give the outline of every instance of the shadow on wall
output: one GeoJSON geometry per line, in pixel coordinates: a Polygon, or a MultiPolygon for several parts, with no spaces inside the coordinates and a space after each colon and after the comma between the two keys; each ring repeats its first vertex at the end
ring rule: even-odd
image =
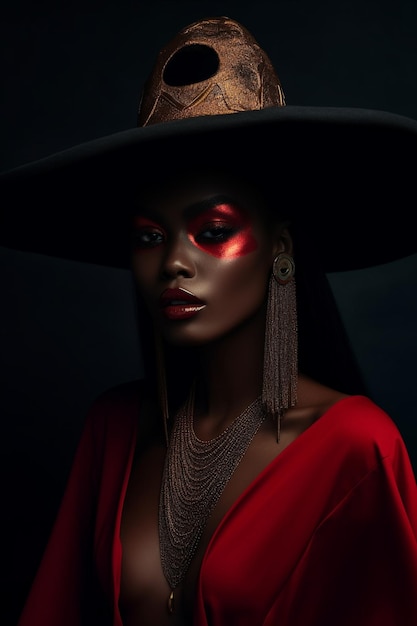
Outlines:
{"type": "Polygon", "coordinates": [[[5,576],[2,586],[4,597],[1,624],[15,626],[17,619],[43,552],[60,500],[89,405],[100,392],[116,384],[143,376],[136,329],[132,282],[130,272],[49,258],[45,256],[16,252],[0,248],[0,279],[2,291],[2,305],[0,309],[0,397],[3,433],[1,438],[2,492],[6,507],[2,516],[7,539],[3,558],[5,576]]]}
{"type": "Polygon", "coordinates": [[[371,396],[377,403],[389,413],[399,428],[405,440],[415,472],[417,469],[417,420],[416,409],[417,351],[417,254],[382,266],[329,275],[329,280],[339,306],[340,311],[371,396]]]}

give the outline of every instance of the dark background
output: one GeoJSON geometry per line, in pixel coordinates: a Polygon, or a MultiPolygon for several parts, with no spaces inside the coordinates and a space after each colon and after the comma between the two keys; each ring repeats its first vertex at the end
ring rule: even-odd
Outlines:
{"type": "MultiPolygon", "coordinates": [[[[210,15],[229,15],[249,28],[273,60],[284,87],[288,104],[307,105],[352,106],[387,110],[417,119],[417,5],[416,0],[328,2],[286,0],[272,3],[204,2],[136,2],[66,3],[10,2],[1,8],[0,31],[1,67],[0,170],[6,170],[79,143],[135,126],[140,87],[158,51],[180,28],[195,20],[210,15]]],[[[141,359],[135,324],[132,283],[129,272],[0,249],[1,306],[0,311],[0,349],[2,425],[1,449],[4,538],[6,549],[2,560],[3,624],[15,624],[39,560],[55,514],[88,406],[97,394],[109,386],[141,376],[141,359]]],[[[392,415],[403,435],[417,469],[416,378],[417,255],[388,265],[329,277],[372,397],[392,415]]],[[[401,237],[401,225],[395,224],[395,206],[388,218],[393,230],[389,236],[401,237]]],[[[360,221],[352,215],[343,216],[347,228],[360,229],[360,221]]],[[[376,220],[388,219],[371,206],[376,220]]]]}

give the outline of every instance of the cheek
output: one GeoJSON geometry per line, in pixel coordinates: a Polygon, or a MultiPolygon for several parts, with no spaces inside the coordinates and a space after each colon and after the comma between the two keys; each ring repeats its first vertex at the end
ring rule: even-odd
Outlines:
{"type": "Polygon", "coordinates": [[[265,298],[269,277],[269,262],[263,258],[255,258],[251,255],[244,255],[233,259],[213,258],[211,263],[207,263],[205,276],[208,291],[216,304],[233,302],[238,310],[258,305],[265,298]]]}
{"type": "Polygon", "coordinates": [[[241,230],[224,242],[216,243],[200,243],[195,241],[194,237],[190,234],[190,239],[197,248],[217,258],[226,260],[245,256],[257,249],[257,243],[251,228],[248,227],[241,230]]]}

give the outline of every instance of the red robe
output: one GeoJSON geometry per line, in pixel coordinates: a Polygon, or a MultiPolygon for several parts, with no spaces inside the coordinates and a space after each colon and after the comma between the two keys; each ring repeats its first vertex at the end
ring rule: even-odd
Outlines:
{"type": "MultiPolygon", "coordinates": [[[[211,539],[202,563],[195,609],[194,626],[417,626],[417,493],[415,477],[404,443],[395,425],[385,412],[364,396],[354,396],[338,402],[273,460],[249,486],[224,517],[211,539]]],[[[140,403],[138,386],[130,384],[106,392],[94,404],[88,415],[56,522],[18,626],[75,626],[107,623],[98,618],[98,602],[109,607],[109,625],[122,626],[118,605],[121,570],[121,545],[119,534],[122,508],[137,438],[140,403]],[[97,576],[104,596],[99,600],[92,582],[97,576]],[[87,611],[86,598],[94,608],[87,611]]]]}

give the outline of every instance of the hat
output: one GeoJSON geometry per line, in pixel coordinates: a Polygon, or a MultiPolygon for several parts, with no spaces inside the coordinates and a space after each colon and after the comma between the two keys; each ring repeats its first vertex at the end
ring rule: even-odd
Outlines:
{"type": "Polygon", "coordinates": [[[130,267],[130,220],[140,188],[152,177],[163,184],[164,177],[179,167],[185,169],[214,163],[252,176],[267,189],[269,197],[276,200],[277,209],[288,215],[295,228],[304,229],[326,272],[355,269],[388,262],[417,252],[414,224],[417,139],[417,121],[394,113],[356,108],[299,106],[286,104],[281,84],[271,61],[252,36],[241,24],[227,17],[201,19],[183,29],[160,52],[142,94],[140,102],[137,127],[82,144],[0,175],[0,245],[21,250],[114,267],[130,267]]]}

